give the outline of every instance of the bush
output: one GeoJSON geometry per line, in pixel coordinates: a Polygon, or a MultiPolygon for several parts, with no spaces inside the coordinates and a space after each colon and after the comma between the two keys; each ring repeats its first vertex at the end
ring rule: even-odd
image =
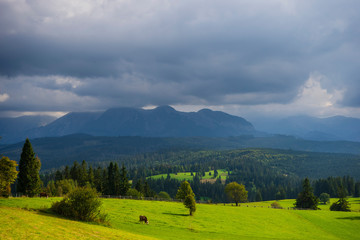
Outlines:
{"type": "Polygon", "coordinates": [[[133,188],[129,188],[126,194],[128,196],[130,196],[135,199],[140,199],[142,196],[142,194],[137,190],[133,188]]]}
{"type": "Polygon", "coordinates": [[[351,211],[351,208],[349,202],[344,198],[340,198],[339,200],[331,205],[330,208],[331,211],[351,211]]]}
{"type": "Polygon", "coordinates": [[[170,195],[166,192],[165,191],[161,191],[160,193],[159,191],[158,198],[163,199],[171,200],[169,199],[171,199],[170,195]]]}
{"type": "Polygon", "coordinates": [[[273,202],[271,205],[272,208],[281,209],[282,209],[282,206],[277,202],[273,202]]]}
{"type": "Polygon", "coordinates": [[[105,222],[106,218],[106,215],[100,213],[100,207],[102,203],[98,196],[98,194],[95,189],[89,188],[77,188],[72,191],[59,202],[53,203],[51,208],[54,212],[63,216],[77,220],[88,221],[94,221],[105,222]]]}

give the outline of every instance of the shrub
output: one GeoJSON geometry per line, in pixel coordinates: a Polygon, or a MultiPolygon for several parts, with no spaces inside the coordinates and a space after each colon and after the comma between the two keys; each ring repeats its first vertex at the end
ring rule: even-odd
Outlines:
{"type": "Polygon", "coordinates": [[[339,200],[331,205],[330,208],[331,211],[351,211],[350,204],[347,200],[346,197],[346,191],[342,185],[338,190],[339,200]]]}
{"type": "Polygon", "coordinates": [[[351,211],[349,202],[346,199],[342,198],[340,199],[336,202],[331,205],[330,208],[331,211],[351,211]]]}
{"type": "Polygon", "coordinates": [[[281,209],[282,209],[282,206],[277,202],[273,202],[271,205],[272,208],[281,209]]]}
{"type": "Polygon", "coordinates": [[[165,199],[171,200],[169,199],[171,199],[170,195],[166,192],[165,191],[161,191],[160,193],[159,191],[158,198],[165,199]]]}
{"type": "Polygon", "coordinates": [[[60,201],[53,203],[51,208],[54,212],[63,216],[77,220],[88,221],[95,221],[104,222],[107,217],[100,213],[100,207],[102,203],[98,196],[98,194],[95,189],[89,188],[77,188],[72,191],[60,201]]]}
{"type": "Polygon", "coordinates": [[[131,196],[132,198],[139,199],[142,197],[142,194],[137,190],[133,188],[129,188],[126,194],[127,196],[131,196]]]}

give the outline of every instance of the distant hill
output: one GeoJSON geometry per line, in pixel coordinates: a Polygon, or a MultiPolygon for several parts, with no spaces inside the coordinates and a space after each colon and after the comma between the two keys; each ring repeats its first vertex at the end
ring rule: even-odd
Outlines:
{"type": "Polygon", "coordinates": [[[360,119],[341,116],[337,116],[325,118],[318,118],[306,116],[296,116],[278,120],[274,120],[268,119],[260,121],[255,121],[254,124],[258,130],[265,131],[270,133],[291,135],[303,138],[308,140],[327,141],[335,141],[339,140],[354,141],[360,142],[360,119]]]}
{"type": "Polygon", "coordinates": [[[135,108],[116,108],[110,109],[104,112],[84,112],[80,113],[72,112],[44,126],[33,126],[25,131],[9,129],[9,134],[3,137],[2,143],[13,143],[28,137],[32,138],[62,136],[81,133],[96,136],[135,136],[158,137],[189,137],[193,136],[216,137],[238,136],[243,135],[250,135],[256,132],[252,124],[241,117],[234,116],[223,112],[204,109],[197,112],[180,112],[168,106],[163,106],[151,110],[147,110],[135,108]],[[11,132],[14,138],[8,138],[11,132]]]}
{"type": "Polygon", "coordinates": [[[13,118],[0,118],[0,135],[2,139],[0,143],[5,143],[22,141],[22,140],[31,134],[34,129],[44,126],[50,123],[56,119],[55,117],[47,116],[25,116],[13,118]]]}
{"type": "MultiPolygon", "coordinates": [[[[119,161],[130,155],[142,154],[159,152],[180,151],[217,150],[246,149],[244,148],[264,148],[281,149],[311,152],[327,152],[329,156],[335,153],[355,154],[360,155],[360,143],[354,142],[332,141],[310,141],[287,136],[254,137],[250,136],[228,137],[221,138],[207,137],[193,137],[171,138],[149,137],[99,137],[82,134],[75,134],[59,137],[51,137],[31,139],[34,150],[40,158],[42,162],[42,170],[54,168],[66,165],[70,165],[75,161],[81,162],[83,160],[94,163],[98,163],[102,161],[119,161]]],[[[4,146],[0,146],[0,153],[18,162],[24,141],[19,143],[4,146]]]]}

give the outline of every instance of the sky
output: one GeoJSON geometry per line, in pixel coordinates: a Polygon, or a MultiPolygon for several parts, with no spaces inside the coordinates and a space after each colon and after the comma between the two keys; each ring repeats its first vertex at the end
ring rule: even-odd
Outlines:
{"type": "Polygon", "coordinates": [[[277,117],[304,115],[323,117],[338,115],[360,117],[360,0],[317,0],[313,1],[295,0],[230,0],[224,1],[202,0],[136,0],[59,0],[55,1],[41,0],[0,0],[0,117],[41,114],[60,116],[68,112],[79,111],[99,111],[115,107],[128,107],[149,108],[162,105],[170,105],[181,111],[196,111],[203,108],[223,111],[248,118],[277,117]]]}

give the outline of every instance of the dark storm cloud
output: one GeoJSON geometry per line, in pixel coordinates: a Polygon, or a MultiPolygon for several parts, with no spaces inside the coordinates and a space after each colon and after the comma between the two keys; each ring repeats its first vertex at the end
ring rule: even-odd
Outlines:
{"type": "Polygon", "coordinates": [[[319,72],[327,78],[322,84],[330,92],[344,88],[346,92],[340,104],[356,107],[360,107],[358,91],[360,87],[359,74],[359,17],[357,11],[360,6],[359,1],[320,1],[305,3],[301,1],[180,1],[121,1],[58,1],[54,3],[38,0],[34,1],[0,1],[0,74],[2,78],[0,85],[0,94],[7,93],[10,97],[1,103],[0,109],[16,108],[29,111],[35,109],[67,111],[118,106],[134,106],[174,104],[214,105],[233,104],[252,105],[274,103],[286,104],[294,100],[300,89],[308,79],[312,72],[319,72]],[[32,102],[24,104],[19,97],[27,89],[39,91],[32,102]],[[16,84],[23,84],[28,87],[18,89],[16,84]],[[52,99],[44,103],[48,96],[52,99]]]}

